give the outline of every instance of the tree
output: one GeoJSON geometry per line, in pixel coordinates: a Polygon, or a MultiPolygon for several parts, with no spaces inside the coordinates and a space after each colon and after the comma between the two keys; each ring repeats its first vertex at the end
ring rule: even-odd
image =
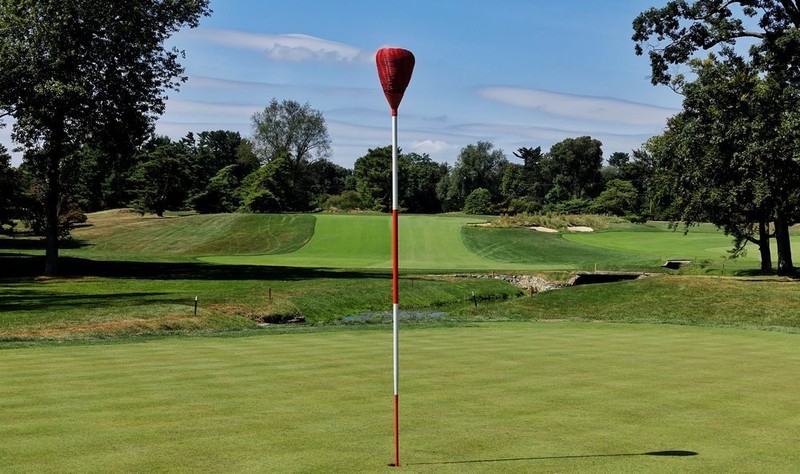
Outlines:
{"type": "Polygon", "coordinates": [[[188,206],[202,213],[234,212],[240,205],[241,191],[240,187],[243,178],[258,168],[258,161],[251,152],[250,143],[237,132],[221,130],[200,132],[195,143],[193,139],[188,165],[188,206]]]}
{"type": "Polygon", "coordinates": [[[436,193],[436,186],[444,177],[447,173],[447,166],[433,161],[428,154],[407,153],[398,156],[398,179],[400,207],[409,213],[437,213],[442,211],[442,207],[436,193]]]}
{"type": "MultiPolygon", "coordinates": [[[[663,84],[679,89],[686,78],[670,71],[670,66],[685,64],[699,51],[705,51],[720,47],[728,47],[740,40],[745,40],[753,45],[746,51],[758,70],[772,74],[782,83],[798,84],[800,80],[800,31],[800,3],[796,0],[694,0],[670,0],[663,8],[651,8],[637,16],[633,23],[636,55],[642,55],[647,49],[652,71],[651,81],[654,85],[663,84]]],[[[742,56],[731,49],[731,54],[742,56]]]]}
{"type": "Polygon", "coordinates": [[[494,150],[493,143],[480,141],[478,143],[469,145],[462,149],[456,162],[443,186],[439,187],[439,193],[446,211],[462,210],[467,196],[473,191],[479,188],[483,188],[489,191],[493,203],[499,203],[502,198],[501,187],[504,171],[509,161],[501,149],[494,150]]]}
{"type": "Polygon", "coordinates": [[[62,187],[70,189],[78,205],[87,212],[95,212],[100,210],[127,206],[135,197],[131,191],[131,178],[137,164],[136,159],[138,155],[135,151],[121,150],[115,152],[99,145],[84,145],[74,154],[67,158],[62,168],[62,187]]]}
{"type": "Polygon", "coordinates": [[[239,171],[239,165],[233,164],[220,169],[209,181],[204,191],[192,197],[191,200],[192,207],[199,213],[227,213],[234,212],[241,206],[241,184],[242,178],[239,171]]]}
{"type": "Polygon", "coordinates": [[[699,107],[684,103],[689,113],[673,126],[676,135],[699,132],[711,134],[696,141],[705,152],[705,158],[731,168],[706,168],[711,173],[699,178],[707,180],[716,176],[739,175],[744,187],[734,200],[725,207],[730,227],[727,231],[737,239],[737,249],[751,237],[757,227],[762,255],[762,269],[766,267],[768,237],[767,220],[774,219],[779,272],[794,273],[789,238],[789,225],[797,220],[798,204],[795,187],[786,188],[778,183],[787,178],[795,156],[800,155],[800,143],[796,133],[798,122],[798,89],[800,78],[800,3],[793,0],[698,0],[693,2],[672,0],[663,8],[652,8],[639,15],[633,22],[636,53],[642,55],[647,48],[652,71],[651,83],[665,84],[682,93],[691,92],[697,101],[711,103],[718,116],[710,124],[699,107]],[[715,102],[700,91],[713,89],[713,83],[703,80],[702,76],[721,78],[722,87],[715,88],[719,92],[729,92],[725,89],[749,91],[750,95],[738,96],[727,94],[715,102]],[[690,64],[698,79],[690,82],[681,74],[672,73],[670,66],[690,64]],[[705,65],[695,55],[699,50],[717,50],[718,56],[711,56],[705,65]],[[733,134],[717,144],[709,140],[722,137],[719,128],[725,128],[733,134]],[[767,215],[768,201],[775,198],[782,199],[767,215]],[[745,196],[752,191],[758,202],[747,202],[745,196]],[[734,47],[743,40],[751,46],[747,49],[734,47]],[[751,134],[749,142],[743,139],[747,132],[751,134]],[[691,85],[699,89],[692,92],[691,85]]]}
{"type": "Polygon", "coordinates": [[[73,154],[84,144],[101,141],[105,144],[138,143],[151,130],[154,118],[165,110],[166,90],[179,88],[183,72],[178,60],[183,53],[177,49],[165,47],[165,40],[184,26],[196,27],[201,16],[210,14],[208,0],[132,0],[124,2],[110,2],[106,0],[0,0],[0,112],[15,119],[11,138],[23,147],[43,185],[43,206],[45,210],[46,256],[45,274],[57,274],[59,242],[59,205],[62,201],[62,167],[66,158],[73,154]]]}
{"type": "Polygon", "coordinates": [[[609,166],[613,166],[618,168],[622,168],[630,162],[630,154],[623,152],[613,152],[609,157],[607,161],[609,166]]]}
{"type": "Polygon", "coordinates": [[[637,212],[638,200],[638,194],[636,189],[630,181],[619,179],[614,179],[607,183],[606,187],[592,204],[591,209],[595,212],[610,214],[623,217],[633,215],[637,212]]]}
{"type": "Polygon", "coordinates": [[[478,188],[470,193],[465,200],[464,206],[462,210],[465,214],[471,214],[476,215],[487,214],[490,212],[492,203],[491,200],[491,193],[487,190],[483,188],[478,188]]]}
{"type": "Polygon", "coordinates": [[[553,184],[558,192],[551,191],[550,202],[571,199],[588,199],[596,197],[602,189],[602,176],[601,172],[603,160],[601,142],[588,136],[583,136],[576,138],[568,138],[552,146],[549,155],[553,184]]]}
{"type": "Polygon", "coordinates": [[[391,146],[368,149],[366,154],[355,161],[354,168],[355,190],[363,197],[362,202],[368,203],[370,209],[384,211],[388,211],[391,207],[391,172],[392,150],[391,146]]]}
{"type": "Polygon", "coordinates": [[[506,211],[513,214],[523,212],[535,212],[541,209],[544,197],[547,193],[549,186],[547,175],[547,165],[550,159],[541,151],[541,147],[532,148],[522,147],[512,154],[516,157],[523,160],[523,164],[509,163],[505,168],[501,184],[501,193],[505,202],[506,211]]]}
{"type": "Polygon", "coordinates": [[[800,167],[794,158],[798,144],[788,136],[795,133],[792,108],[780,104],[775,95],[776,89],[769,77],[762,78],[742,58],[731,56],[724,60],[711,56],[705,60],[689,61],[698,79],[684,86],[684,111],[669,121],[665,134],[652,140],[647,146],[654,156],[662,195],[672,196],[671,207],[677,218],[689,225],[704,221],[712,222],[735,239],[734,255],[741,252],[748,241],[760,246],[762,271],[771,271],[770,222],[774,222],[776,240],[778,244],[778,270],[782,273],[792,273],[791,248],[786,248],[788,241],[788,222],[797,219],[800,167]]]}
{"type": "Polygon", "coordinates": [[[310,206],[312,185],[309,166],[314,160],[327,158],[330,153],[330,140],[322,112],[311,108],[309,103],[301,104],[290,99],[279,102],[273,98],[270,103],[263,111],[255,113],[252,117],[253,127],[252,144],[255,153],[264,165],[279,157],[286,160],[291,185],[295,196],[292,210],[308,210],[310,206]]]}
{"type": "Polygon", "coordinates": [[[310,192],[313,207],[318,208],[324,207],[329,197],[339,195],[344,192],[348,178],[352,176],[353,171],[325,159],[320,159],[311,163],[308,170],[309,174],[310,192]]]}
{"type": "Polygon", "coordinates": [[[292,184],[292,169],[291,160],[284,156],[276,156],[268,163],[247,176],[243,181],[242,188],[242,204],[240,210],[246,212],[275,213],[279,212],[305,210],[297,208],[301,205],[308,205],[300,202],[292,184]]]}
{"type": "Polygon", "coordinates": [[[252,116],[253,128],[253,141],[256,153],[263,162],[267,162],[278,156],[283,156],[287,158],[292,166],[296,168],[317,158],[327,158],[330,152],[330,142],[324,118],[320,111],[312,109],[309,103],[301,104],[292,100],[286,100],[279,102],[273,98],[268,106],[261,112],[257,112],[252,116]]]}
{"type": "Polygon", "coordinates": [[[166,210],[177,210],[183,207],[189,194],[191,150],[185,141],[174,142],[167,137],[157,137],[146,145],[149,150],[144,151],[142,160],[137,166],[133,174],[132,181],[136,197],[131,206],[142,214],[147,212],[155,214],[161,218],[166,210]]]}

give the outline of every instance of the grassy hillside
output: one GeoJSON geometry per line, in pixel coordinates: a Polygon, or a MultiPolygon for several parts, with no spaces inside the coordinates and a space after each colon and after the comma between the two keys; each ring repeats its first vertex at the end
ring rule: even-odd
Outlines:
{"type": "MultiPolygon", "coordinates": [[[[64,251],[62,266],[66,279],[31,280],[43,266],[40,251],[25,246],[36,241],[1,239],[0,246],[12,247],[0,253],[0,274],[12,278],[0,279],[0,338],[8,341],[258,329],[257,322],[304,317],[308,323],[331,323],[349,316],[385,311],[390,308],[389,252],[390,218],[382,215],[195,215],[157,219],[120,211],[92,214],[89,226],[76,230],[77,245],[64,251]],[[198,317],[193,314],[195,296],[199,298],[198,317]]],[[[474,218],[447,216],[401,216],[401,308],[418,311],[447,307],[450,319],[590,319],[799,328],[800,307],[791,282],[715,279],[668,279],[569,289],[517,300],[520,290],[502,281],[490,279],[441,279],[423,275],[455,271],[561,272],[578,268],[660,270],[657,252],[710,253],[729,240],[711,228],[687,235],[665,231],[665,226],[625,226],[591,234],[547,234],[519,228],[495,229],[468,225],[474,218]],[[488,308],[488,300],[515,300],[488,308]]]]}
{"type": "Polygon", "coordinates": [[[590,238],[578,243],[571,241],[572,234],[556,234],[544,233],[524,228],[498,228],[466,227],[461,230],[463,239],[469,250],[490,260],[502,262],[513,262],[523,267],[538,270],[553,270],[557,269],[576,270],[592,270],[596,267],[601,270],[639,270],[656,271],[663,262],[651,255],[611,249],[598,245],[591,245],[597,241],[590,238]]]}
{"type": "Polygon", "coordinates": [[[235,214],[172,216],[164,218],[145,216],[126,210],[112,210],[91,214],[87,226],[74,230],[73,235],[80,247],[75,250],[66,250],[64,254],[69,255],[115,259],[165,259],[206,255],[277,254],[295,251],[311,240],[314,230],[315,218],[310,215],[273,215],[235,214]]]}
{"type": "MultiPolygon", "coordinates": [[[[286,267],[388,270],[391,266],[390,219],[388,215],[283,215],[237,214],[175,216],[165,218],[143,217],[129,211],[117,210],[91,214],[88,226],[75,230],[76,245],[63,251],[63,255],[100,260],[155,261],[199,261],[216,264],[282,266],[286,267]]],[[[469,225],[481,222],[481,218],[457,216],[403,215],[400,219],[400,261],[402,270],[417,272],[591,270],[639,270],[658,271],[665,259],[675,258],[695,260],[695,269],[720,273],[724,264],[729,272],[758,269],[758,253],[754,251],[734,261],[725,260],[732,241],[710,225],[694,227],[688,235],[668,230],[664,222],[644,225],[616,224],[601,232],[547,234],[524,228],[487,228],[469,225]]]]}
{"type": "MultiPolygon", "coordinates": [[[[251,256],[223,256],[201,257],[202,261],[214,263],[271,265],[301,267],[387,269],[391,268],[391,221],[388,215],[336,215],[322,214],[315,216],[316,224],[314,236],[309,243],[295,252],[278,255],[251,256]]],[[[399,250],[400,264],[403,269],[424,271],[469,270],[485,271],[530,268],[526,263],[504,262],[481,256],[469,250],[462,238],[461,229],[468,224],[476,222],[476,218],[444,216],[409,215],[400,217],[399,232],[400,246],[399,250]]]]}

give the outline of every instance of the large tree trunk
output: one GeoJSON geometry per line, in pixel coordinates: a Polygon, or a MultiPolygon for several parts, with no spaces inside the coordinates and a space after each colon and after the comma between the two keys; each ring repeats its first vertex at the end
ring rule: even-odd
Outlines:
{"type": "Polygon", "coordinates": [[[45,149],[45,189],[44,203],[46,248],[45,261],[45,275],[53,276],[58,274],[59,242],[59,210],[61,198],[61,187],[60,164],[63,150],[62,143],[57,136],[61,134],[54,133],[51,143],[45,149]]]}
{"type": "Polygon", "coordinates": [[[60,183],[58,165],[59,160],[57,157],[47,156],[47,173],[45,185],[45,197],[44,201],[45,223],[46,252],[45,259],[45,275],[56,275],[58,271],[59,239],[59,217],[60,183]]]}
{"type": "Polygon", "coordinates": [[[772,273],[771,249],[770,246],[769,222],[765,220],[761,220],[759,224],[759,246],[761,261],[761,273],[772,273]]]}
{"type": "Polygon", "coordinates": [[[793,265],[788,222],[783,213],[779,212],[775,222],[775,234],[777,246],[778,260],[778,273],[782,275],[795,275],[795,269],[793,265]]]}

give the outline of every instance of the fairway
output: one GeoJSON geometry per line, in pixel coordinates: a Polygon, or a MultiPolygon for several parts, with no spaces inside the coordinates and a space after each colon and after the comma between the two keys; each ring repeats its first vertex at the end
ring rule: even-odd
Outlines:
{"type": "MultiPolygon", "coordinates": [[[[587,323],[503,323],[468,327],[406,328],[402,331],[401,458],[405,472],[789,472],[800,463],[794,440],[800,436],[800,415],[796,409],[800,367],[797,335],[731,329],[587,323]],[[652,456],[647,452],[694,451],[694,456],[652,456]]],[[[382,472],[392,460],[391,381],[391,336],[387,330],[351,330],[234,338],[165,339],[147,342],[63,347],[50,346],[0,350],[0,472],[382,472]]]]}
{"type": "MultiPolygon", "coordinates": [[[[75,230],[76,247],[63,249],[63,255],[99,260],[204,262],[214,264],[308,268],[386,270],[391,268],[391,219],[389,215],[371,214],[232,214],[173,216],[166,218],[142,217],[125,209],[90,214],[89,226],[75,230]]],[[[666,223],[622,224],[601,232],[547,234],[524,228],[488,228],[472,225],[486,221],[481,217],[446,215],[401,215],[399,233],[401,271],[420,272],[591,270],[624,270],[657,271],[665,259],[690,259],[719,273],[723,265],[730,270],[758,269],[760,256],[753,247],[746,256],[726,261],[732,240],[708,223],[692,229],[688,235],[668,230],[666,223]]],[[[800,252],[799,243],[794,252],[800,252]]]]}
{"type": "MultiPolygon", "coordinates": [[[[211,263],[248,264],[301,267],[391,269],[391,218],[386,215],[349,215],[315,214],[316,224],[313,237],[310,242],[295,252],[276,255],[244,256],[219,256],[201,257],[200,260],[211,263]]],[[[400,242],[399,255],[401,267],[406,270],[505,270],[530,268],[530,265],[499,261],[479,256],[467,249],[461,237],[461,228],[470,223],[482,222],[480,218],[419,215],[400,216],[399,238],[400,242]]]]}

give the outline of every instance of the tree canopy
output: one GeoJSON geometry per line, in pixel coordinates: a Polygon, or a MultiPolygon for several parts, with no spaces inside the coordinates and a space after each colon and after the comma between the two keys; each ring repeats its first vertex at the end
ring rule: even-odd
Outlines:
{"type": "Polygon", "coordinates": [[[668,85],[685,96],[683,112],[671,120],[666,133],[647,144],[656,161],[657,182],[663,198],[671,199],[672,210],[688,225],[703,219],[713,222],[735,238],[734,253],[741,251],[747,241],[758,244],[762,255],[762,270],[770,270],[769,227],[772,222],[778,250],[778,270],[782,273],[794,273],[788,227],[799,219],[797,158],[800,154],[800,139],[798,135],[800,93],[800,2],[792,0],[671,0],[662,8],[652,8],[639,15],[633,22],[636,54],[648,53],[652,70],[651,83],[668,85]],[[672,69],[679,65],[688,66],[692,75],[688,78],[672,69]],[[696,54],[705,50],[715,51],[704,59],[696,54]]]}
{"type": "Polygon", "coordinates": [[[744,40],[752,45],[746,50],[753,62],[759,69],[777,75],[781,80],[796,83],[800,82],[800,3],[796,0],[670,0],[662,8],[651,8],[637,16],[633,23],[636,54],[641,55],[647,51],[650,60],[652,72],[651,80],[653,84],[671,84],[680,86],[684,78],[670,70],[671,66],[685,64],[698,52],[721,48],[733,50],[730,46],[744,40]]]}
{"type": "Polygon", "coordinates": [[[255,113],[252,117],[253,127],[253,137],[256,153],[262,161],[266,162],[276,157],[281,156],[288,158],[294,166],[309,162],[317,158],[328,158],[330,151],[330,140],[324,118],[321,112],[312,108],[309,103],[302,104],[293,100],[284,100],[280,102],[273,98],[263,111],[255,113]]]}
{"type": "Polygon", "coordinates": [[[59,206],[67,189],[62,188],[62,164],[85,145],[97,145],[110,150],[131,149],[150,133],[154,119],[163,112],[166,98],[165,91],[178,88],[184,77],[179,61],[182,51],[165,46],[165,41],[182,27],[196,27],[201,16],[210,14],[208,0],[132,0],[124,2],[111,2],[103,0],[0,0],[0,112],[15,119],[11,139],[20,144],[43,186],[42,200],[47,240],[46,274],[57,273],[59,206]]]}

